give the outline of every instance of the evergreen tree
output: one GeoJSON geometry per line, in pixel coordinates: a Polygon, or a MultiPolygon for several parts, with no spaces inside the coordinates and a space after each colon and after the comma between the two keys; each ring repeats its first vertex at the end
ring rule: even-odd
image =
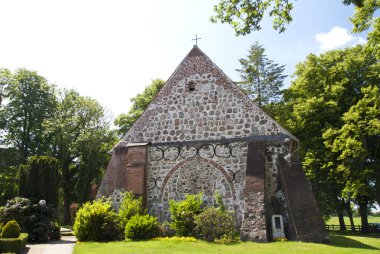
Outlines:
{"type": "Polygon", "coordinates": [[[280,89],[283,85],[283,80],[287,76],[283,74],[285,66],[274,63],[271,59],[270,61],[265,54],[265,49],[256,42],[249,48],[249,53],[246,59],[243,58],[239,60],[242,69],[237,69],[243,81],[239,85],[250,98],[260,106],[260,107],[279,100],[281,93],[280,89]]]}
{"type": "Polygon", "coordinates": [[[60,179],[61,171],[58,160],[54,158],[46,156],[31,156],[26,164],[20,166],[20,170],[19,177],[20,182],[19,186],[20,196],[27,198],[31,198],[42,199],[46,200],[47,204],[58,205],[58,195],[60,184],[60,179]]]}

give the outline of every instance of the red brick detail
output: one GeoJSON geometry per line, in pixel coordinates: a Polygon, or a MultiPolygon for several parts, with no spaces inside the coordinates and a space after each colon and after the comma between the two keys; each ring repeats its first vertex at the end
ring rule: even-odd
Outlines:
{"type": "Polygon", "coordinates": [[[129,147],[124,149],[120,149],[113,152],[109,165],[108,165],[106,173],[99,190],[99,194],[102,195],[108,196],[112,194],[114,190],[124,190],[131,191],[135,194],[144,196],[144,201],[146,198],[147,189],[146,178],[146,170],[147,148],[146,146],[137,146],[135,147],[129,147]]]}

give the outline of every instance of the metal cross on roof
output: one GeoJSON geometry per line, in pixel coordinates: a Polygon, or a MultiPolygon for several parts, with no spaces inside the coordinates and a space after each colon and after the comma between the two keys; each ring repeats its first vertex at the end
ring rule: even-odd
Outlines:
{"type": "Polygon", "coordinates": [[[196,33],[196,38],[191,40],[195,40],[196,41],[196,45],[197,45],[197,41],[203,38],[198,38],[196,33]]]}

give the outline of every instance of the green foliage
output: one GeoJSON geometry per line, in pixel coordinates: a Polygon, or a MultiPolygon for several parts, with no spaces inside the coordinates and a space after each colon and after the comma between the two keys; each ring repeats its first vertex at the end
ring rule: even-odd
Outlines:
{"type": "MultiPolygon", "coordinates": [[[[348,112],[365,96],[363,88],[371,87],[371,84],[380,84],[380,77],[373,66],[377,64],[376,52],[373,47],[366,45],[340,50],[334,50],[318,56],[312,54],[302,63],[298,64],[295,74],[296,79],[292,83],[291,87],[284,93],[284,100],[290,116],[286,124],[301,141],[301,158],[308,177],[313,186],[314,192],[323,213],[328,216],[332,214],[332,210],[342,210],[341,199],[357,197],[353,188],[365,195],[369,189],[380,181],[369,181],[367,167],[362,167],[363,170],[357,169],[358,174],[350,176],[342,166],[351,163],[351,158],[343,157],[340,149],[332,149],[334,140],[337,135],[336,130],[341,130],[345,124],[348,112]],[[346,189],[351,185],[351,190],[346,189]]],[[[341,139],[358,152],[362,148],[351,134],[341,139]]],[[[357,122],[356,126],[361,132],[365,131],[365,121],[373,121],[362,113],[363,122],[357,122]]],[[[366,134],[358,139],[362,141],[367,140],[366,134]]],[[[373,145],[367,147],[366,153],[372,149],[373,145]]],[[[355,202],[360,201],[355,198],[355,202]]],[[[370,114],[374,115],[373,110],[370,114]]]]}
{"type": "Polygon", "coordinates": [[[214,6],[215,16],[211,17],[211,21],[214,23],[218,22],[231,24],[230,25],[235,29],[236,35],[246,35],[254,31],[262,30],[260,24],[266,11],[269,11],[269,16],[273,18],[273,28],[281,33],[285,31],[285,26],[292,21],[291,11],[293,8],[293,4],[294,0],[287,1],[269,0],[220,0],[218,4],[214,6]]]}
{"type": "Polygon", "coordinates": [[[31,158],[30,156],[26,165],[21,165],[20,170],[19,179],[20,177],[19,191],[20,195],[27,198],[35,198],[40,200],[42,199],[46,200],[47,204],[52,204],[57,206],[58,202],[58,193],[60,184],[61,172],[60,166],[58,160],[54,158],[46,156],[32,156],[31,158]]]}
{"type": "Polygon", "coordinates": [[[18,224],[15,220],[10,220],[12,221],[8,221],[2,229],[1,234],[1,238],[18,238],[20,234],[20,227],[18,224]]]}
{"type": "Polygon", "coordinates": [[[0,125],[5,129],[6,133],[4,142],[8,145],[16,147],[20,154],[22,161],[25,162],[30,155],[46,152],[50,149],[49,144],[43,134],[44,127],[42,122],[46,119],[53,116],[56,103],[56,99],[54,93],[54,87],[48,83],[46,79],[39,75],[35,72],[24,69],[18,69],[15,73],[5,70],[0,70],[0,79],[5,86],[4,91],[4,95],[8,101],[7,106],[0,108],[0,125]]]}
{"type": "Polygon", "coordinates": [[[165,81],[158,79],[154,79],[151,84],[146,87],[142,93],[138,94],[133,98],[131,100],[132,104],[131,108],[127,114],[121,114],[115,119],[114,123],[118,128],[118,134],[121,136],[125,134],[132,126],[143,113],[145,110],[153,100],[160,90],[165,84],[165,81]]]}
{"type": "MultiPolygon", "coordinates": [[[[7,200],[14,198],[18,191],[18,186],[17,175],[18,169],[15,167],[18,166],[21,161],[20,155],[15,147],[0,147],[0,207],[6,204],[7,200]]],[[[0,138],[0,144],[1,142],[1,136],[0,138]]]]}
{"type": "Polygon", "coordinates": [[[79,93],[73,90],[62,90],[59,95],[56,112],[54,118],[47,119],[44,123],[46,129],[45,136],[52,140],[53,154],[59,161],[62,166],[62,186],[64,198],[64,224],[70,224],[70,205],[72,201],[77,200],[81,202],[89,200],[91,188],[93,184],[99,184],[109,159],[108,152],[115,141],[115,137],[114,132],[110,130],[109,122],[103,108],[97,101],[87,97],[80,96],[79,93]]]}
{"type": "Polygon", "coordinates": [[[126,192],[124,193],[123,194],[123,199],[120,205],[119,209],[118,214],[122,228],[125,228],[125,226],[130,219],[134,216],[143,213],[142,204],[142,197],[136,198],[134,196],[131,192],[126,192]]]}
{"type": "MultiPolygon", "coordinates": [[[[30,156],[47,155],[58,159],[62,172],[61,185],[63,192],[65,225],[70,223],[70,205],[73,201],[84,202],[91,199],[91,190],[93,186],[99,184],[109,160],[108,152],[117,140],[116,132],[110,129],[110,123],[104,109],[97,101],[87,97],[81,96],[75,90],[68,90],[56,91],[54,86],[50,85],[46,79],[35,72],[24,69],[20,69],[13,73],[5,69],[0,69],[0,100],[6,98],[8,102],[0,107],[0,143],[7,148],[0,147],[0,204],[4,204],[6,199],[13,198],[17,185],[14,181],[14,171],[10,166],[17,166],[21,163],[25,164],[30,156]]],[[[20,174],[23,185],[19,187],[22,195],[30,197],[41,196],[43,192],[56,197],[56,190],[59,186],[56,178],[49,181],[50,185],[29,183],[26,175],[34,181],[38,178],[35,174],[20,174]],[[50,191],[43,191],[45,187],[50,191]]],[[[46,170],[50,166],[46,164],[37,171],[46,170]]],[[[50,203],[49,196],[46,201],[50,203]]],[[[58,201],[52,201],[55,205],[58,201]]]]}
{"type": "Polygon", "coordinates": [[[195,236],[195,224],[194,220],[196,215],[200,214],[203,210],[201,206],[202,206],[203,202],[202,197],[202,192],[201,194],[187,195],[186,196],[185,200],[181,201],[177,201],[171,200],[169,202],[171,218],[171,227],[175,230],[177,235],[182,236],[195,236]]]}
{"type": "Polygon", "coordinates": [[[44,242],[50,239],[57,238],[57,231],[58,225],[54,222],[56,218],[57,214],[55,209],[50,206],[43,207],[43,208],[38,205],[38,200],[35,199],[36,203],[32,203],[29,199],[17,197],[13,199],[8,201],[5,207],[0,210],[0,221],[7,222],[13,220],[17,221],[21,228],[21,232],[27,232],[29,235],[29,240],[31,241],[44,242]]]}
{"type": "MultiPolygon", "coordinates": [[[[220,0],[218,4],[214,6],[215,16],[210,18],[211,22],[216,23],[218,22],[230,24],[234,29],[237,36],[250,34],[251,32],[261,30],[261,23],[266,12],[273,18],[273,28],[281,33],[285,31],[286,25],[292,22],[291,12],[293,8],[293,3],[297,0],[220,0]]],[[[374,23],[380,21],[379,17],[374,21],[373,17],[380,4],[378,0],[343,0],[342,2],[346,5],[355,4],[355,12],[351,20],[354,26],[354,32],[361,32],[369,28],[374,23]]]]}
{"type": "Polygon", "coordinates": [[[101,241],[99,242],[109,241],[120,240],[122,235],[122,230],[120,226],[117,214],[112,210],[112,206],[110,201],[105,201],[100,199],[92,202],[88,202],[83,205],[78,211],[75,220],[73,229],[75,235],[79,241],[101,241]]]}
{"type": "Polygon", "coordinates": [[[159,221],[158,223],[157,218],[147,214],[143,215],[137,214],[130,218],[126,224],[125,229],[125,238],[129,239],[138,240],[150,239],[158,236],[160,232],[159,221]]]}
{"type": "Polygon", "coordinates": [[[283,65],[279,65],[268,59],[265,54],[265,49],[256,42],[249,48],[249,53],[246,59],[240,59],[241,69],[237,69],[243,81],[238,84],[249,97],[260,106],[260,107],[279,100],[281,94],[280,89],[283,85],[283,81],[287,76],[283,74],[285,66],[283,65]]]}
{"type": "Polygon", "coordinates": [[[368,29],[369,28],[375,23],[380,21],[379,17],[374,18],[374,13],[378,10],[380,6],[380,2],[377,0],[357,0],[357,1],[346,1],[348,5],[352,2],[356,5],[354,15],[350,19],[354,26],[353,29],[354,32],[358,33],[368,29]]]}
{"type": "Polygon", "coordinates": [[[343,175],[346,182],[345,186],[342,192],[345,197],[351,197],[355,199],[359,199],[366,196],[370,199],[375,191],[372,183],[375,182],[378,189],[378,194],[377,199],[380,203],[380,177],[376,179],[376,171],[379,170],[380,152],[380,96],[379,87],[375,86],[368,86],[361,89],[363,97],[344,114],[342,118],[344,125],[339,129],[335,129],[331,128],[325,131],[323,136],[326,140],[325,145],[334,152],[338,154],[338,169],[343,175]]]}
{"type": "Polygon", "coordinates": [[[5,252],[14,253],[22,253],[23,250],[26,246],[28,239],[28,234],[26,233],[21,233],[18,238],[0,238],[0,247],[1,253],[7,253],[5,252]]]}
{"type": "Polygon", "coordinates": [[[219,239],[223,237],[227,238],[227,237],[232,239],[236,233],[235,225],[234,220],[234,216],[229,212],[225,210],[218,208],[212,207],[208,207],[205,211],[195,216],[195,222],[196,226],[195,229],[199,237],[207,241],[212,242],[216,239],[219,239]]]}

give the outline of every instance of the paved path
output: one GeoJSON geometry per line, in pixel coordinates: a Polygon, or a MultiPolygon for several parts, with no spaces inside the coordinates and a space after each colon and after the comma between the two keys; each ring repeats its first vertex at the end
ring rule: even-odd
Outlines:
{"type": "Polygon", "coordinates": [[[59,240],[49,241],[48,243],[40,244],[27,244],[26,249],[22,254],[70,254],[73,252],[73,248],[75,244],[76,240],[75,236],[62,236],[61,240],[59,240]]]}

